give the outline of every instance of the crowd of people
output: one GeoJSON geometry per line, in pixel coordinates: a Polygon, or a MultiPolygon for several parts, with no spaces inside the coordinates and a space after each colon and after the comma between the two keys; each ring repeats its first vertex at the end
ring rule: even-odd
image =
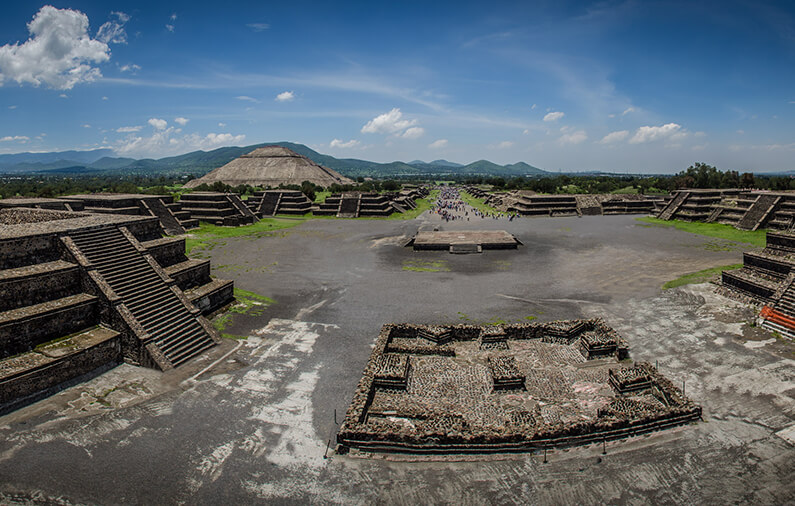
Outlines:
{"type": "Polygon", "coordinates": [[[458,220],[470,221],[470,218],[491,219],[502,219],[506,218],[510,221],[520,217],[519,213],[488,212],[479,210],[464,202],[458,189],[454,187],[442,187],[439,196],[436,201],[432,206],[430,212],[440,216],[442,220],[446,222],[458,220]]]}

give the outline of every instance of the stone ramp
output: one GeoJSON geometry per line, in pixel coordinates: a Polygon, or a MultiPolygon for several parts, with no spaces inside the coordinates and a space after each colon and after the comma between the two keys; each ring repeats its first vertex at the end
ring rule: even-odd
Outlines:
{"type": "Polygon", "coordinates": [[[760,195],[747,211],[736,225],[737,228],[743,230],[757,230],[763,224],[765,220],[775,208],[781,199],[775,195],[760,195]]]}
{"type": "Polygon", "coordinates": [[[75,245],[118,296],[140,327],[144,346],[154,345],[153,359],[162,369],[178,366],[217,343],[200,322],[196,310],[178,295],[177,291],[166,283],[165,276],[156,270],[154,260],[149,261],[120,229],[113,227],[73,232],[70,236],[75,245]]]}
{"type": "Polygon", "coordinates": [[[662,211],[658,216],[659,219],[664,220],[670,220],[678,210],[685,201],[689,195],[687,192],[679,192],[668,204],[662,211]]]}

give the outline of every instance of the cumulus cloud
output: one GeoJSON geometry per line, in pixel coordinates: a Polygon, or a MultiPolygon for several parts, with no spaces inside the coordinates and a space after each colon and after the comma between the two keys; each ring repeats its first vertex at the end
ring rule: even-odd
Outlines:
{"type": "Polygon", "coordinates": [[[643,126],[639,128],[629,142],[633,144],[651,142],[664,139],[669,140],[677,140],[683,138],[686,134],[681,131],[681,125],[674,123],[670,123],[660,126],[643,126]]]}
{"type": "Polygon", "coordinates": [[[127,35],[124,26],[130,18],[130,16],[122,12],[114,12],[116,11],[110,13],[113,19],[102,24],[97,32],[96,39],[106,44],[110,43],[125,44],[127,43],[127,35]]]}
{"type": "Polygon", "coordinates": [[[584,142],[588,137],[584,130],[577,130],[565,134],[561,136],[559,140],[561,144],[565,145],[568,144],[578,144],[584,142]]]}
{"type": "Polygon", "coordinates": [[[148,120],[148,124],[155,128],[157,130],[162,130],[166,129],[167,125],[167,121],[162,119],[156,118],[152,118],[148,120]]]}
{"type": "Polygon", "coordinates": [[[256,32],[261,32],[266,30],[270,28],[270,25],[266,23],[248,23],[250,24],[246,24],[246,26],[256,32]]]}
{"type": "Polygon", "coordinates": [[[76,84],[94,81],[102,76],[100,70],[92,65],[108,61],[110,50],[107,43],[90,37],[88,33],[89,20],[87,16],[81,12],[69,9],[58,9],[48,5],[42,7],[27,26],[31,36],[24,43],[8,44],[0,47],[0,86],[7,81],[14,81],[19,84],[26,83],[38,86],[43,84],[56,89],[72,89],[76,84]]]}
{"type": "Polygon", "coordinates": [[[194,134],[175,136],[181,131],[172,127],[155,131],[152,136],[147,137],[131,134],[116,143],[115,150],[120,156],[137,156],[152,157],[183,153],[187,151],[213,149],[224,146],[241,144],[245,139],[245,135],[234,135],[230,133],[209,133],[204,136],[194,134]]]}
{"type": "Polygon", "coordinates": [[[30,137],[24,136],[7,136],[0,138],[0,142],[12,142],[16,141],[21,142],[23,143],[28,141],[30,137]]]}
{"type": "Polygon", "coordinates": [[[280,93],[276,96],[275,100],[279,102],[286,102],[291,101],[295,98],[294,92],[290,91],[285,91],[281,93],[280,93]]]}
{"type": "Polygon", "coordinates": [[[174,119],[174,122],[182,126],[185,126],[189,121],[189,119],[182,117],[178,117],[174,119]]]}
{"type": "Polygon", "coordinates": [[[125,127],[120,127],[116,129],[116,132],[121,133],[131,133],[140,131],[143,128],[140,126],[123,126],[125,127]]]}
{"type": "Polygon", "coordinates": [[[448,139],[439,139],[429,144],[428,147],[432,149],[439,149],[447,147],[448,143],[448,139]]]}
{"type": "Polygon", "coordinates": [[[629,130],[622,130],[620,131],[615,131],[608,134],[601,139],[600,144],[609,144],[619,142],[625,140],[629,135],[629,130]]]}
{"type": "Polygon", "coordinates": [[[362,127],[361,132],[366,133],[394,134],[398,136],[407,134],[409,130],[413,130],[409,137],[414,136],[419,137],[424,133],[424,129],[411,129],[417,124],[416,120],[403,119],[403,115],[399,108],[394,108],[390,111],[374,118],[368,122],[362,127]]]}
{"type": "Polygon", "coordinates": [[[415,139],[419,138],[424,135],[425,130],[421,127],[411,127],[401,134],[400,137],[408,139],[415,139]]]}
{"type": "Polygon", "coordinates": [[[553,122],[558,120],[564,117],[565,115],[563,112],[555,111],[547,113],[543,118],[543,121],[548,122],[553,122]]]}
{"type": "Polygon", "coordinates": [[[330,142],[329,146],[332,148],[351,148],[356,146],[361,143],[357,140],[353,139],[346,142],[335,138],[330,142]]]}

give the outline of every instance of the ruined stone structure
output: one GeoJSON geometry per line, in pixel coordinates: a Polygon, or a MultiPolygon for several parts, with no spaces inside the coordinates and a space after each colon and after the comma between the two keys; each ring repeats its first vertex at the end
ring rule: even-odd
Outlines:
{"type": "Polygon", "coordinates": [[[109,367],[121,361],[164,370],[178,366],[216,344],[219,339],[212,325],[202,316],[234,300],[232,281],[212,280],[209,275],[209,261],[186,259],[184,238],[164,237],[158,218],[137,216],[16,208],[0,210],[0,410],[9,409],[46,391],[95,370],[109,367]]]}
{"type": "Polygon", "coordinates": [[[280,190],[274,190],[258,191],[248,198],[246,204],[253,213],[258,217],[269,216],[280,214],[293,215],[303,215],[312,211],[312,203],[307,196],[300,191],[296,190],[280,190]]]}
{"type": "Polygon", "coordinates": [[[183,210],[190,214],[192,219],[209,223],[220,226],[239,226],[251,224],[258,220],[257,216],[244,203],[238,194],[213,192],[195,192],[183,194],[180,201],[183,210]]]}
{"type": "Polygon", "coordinates": [[[628,350],[624,341],[601,320],[575,320],[555,322],[491,326],[384,324],[337,437],[341,450],[427,453],[528,451],[593,443],[640,434],[698,420],[702,410],[651,365],[627,363],[628,350]]]}
{"type": "Polygon", "coordinates": [[[516,237],[504,230],[496,231],[484,230],[486,231],[420,231],[405,244],[411,246],[415,251],[426,250],[435,250],[448,251],[452,253],[480,253],[485,249],[515,249],[522,244],[516,237]]]}
{"type": "Polygon", "coordinates": [[[763,306],[760,315],[760,324],[764,327],[795,339],[795,289],[792,285],[795,280],[795,235],[779,232],[767,231],[766,247],[760,252],[749,251],[743,252],[743,268],[722,272],[722,283],[723,287],[742,295],[763,306]]]}
{"type": "Polygon", "coordinates": [[[0,208],[22,207],[72,211],[84,211],[102,214],[115,214],[133,216],[154,216],[158,218],[163,229],[168,235],[178,235],[198,226],[198,220],[192,219],[189,214],[182,209],[179,202],[174,202],[172,195],[124,194],[99,194],[75,195],[53,199],[39,198],[13,198],[0,200],[0,208]]]}
{"type": "Polygon", "coordinates": [[[478,198],[486,198],[485,203],[501,211],[519,214],[523,216],[544,216],[548,217],[561,216],[603,215],[622,214],[649,214],[655,211],[656,207],[663,199],[655,196],[632,195],[592,194],[552,195],[535,194],[531,192],[517,191],[502,193],[488,193],[476,188],[469,188],[465,190],[478,198]]]}
{"type": "Polygon", "coordinates": [[[233,186],[237,186],[243,184],[258,187],[266,187],[275,188],[281,185],[300,185],[306,180],[325,188],[333,184],[353,184],[352,180],[331,169],[322,166],[303,156],[296,153],[290,149],[275,145],[259,148],[234,160],[223,166],[212,171],[200,178],[192,180],[185,185],[186,188],[194,188],[205,183],[211,185],[216,182],[220,182],[233,186]]]}
{"type": "Polygon", "coordinates": [[[733,189],[735,190],[680,190],[675,193],[667,204],[658,213],[658,218],[666,220],[677,219],[675,220],[712,222],[729,224],[741,230],[755,230],[763,228],[785,231],[792,230],[795,225],[795,193],[782,192],[778,193],[733,189]]]}
{"type": "Polygon", "coordinates": [[[375,193],[351,192],[333,194],[327,197],[324,203],[319,204],[318,208],[312,211],[315,214],[320,215],[335,216],[343,218],[352,218],[364,216],[387,216],[398,210],[392,204],[387,196],[375,193]]]}

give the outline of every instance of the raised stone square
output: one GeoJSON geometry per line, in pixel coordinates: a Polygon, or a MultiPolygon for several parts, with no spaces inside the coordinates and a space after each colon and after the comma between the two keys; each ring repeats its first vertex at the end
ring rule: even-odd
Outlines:
{"type": "Polygon", "coordinates": [[[504,230],[493,231],[489,230],[475,230],[471,231],[419,231],[409,242],[406,246],[413,246],[413,250],[446,250],[452,253],[479,253],[485,249],[516,249],[521,243],[516,237],[504,230]]]}
{"type": "Polygon", "coordinates": [[[702,410],[651,365],[629,361],[625,342],[600,319],[489,326],[455,325],[384,325],[337,438],[342,449],[416,453],[529,451],[586,444],[627,437],[699,420],[702,410]]]}

